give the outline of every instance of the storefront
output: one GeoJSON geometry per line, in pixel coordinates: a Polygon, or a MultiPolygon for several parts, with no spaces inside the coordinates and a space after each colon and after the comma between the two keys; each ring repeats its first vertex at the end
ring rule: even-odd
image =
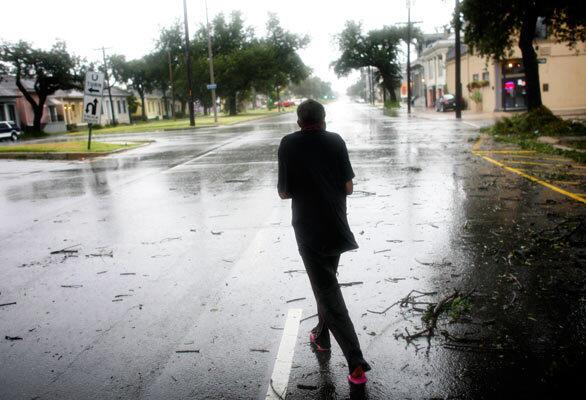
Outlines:
{"type": "Polygon", "coordinates": [[[526,109],[526,84],[523,63],[521,59],[510,59],[503,62],[502,69],[501,89],[502,97],[502,109],[506,111],[509,110],[521,110],[526,109]]]}

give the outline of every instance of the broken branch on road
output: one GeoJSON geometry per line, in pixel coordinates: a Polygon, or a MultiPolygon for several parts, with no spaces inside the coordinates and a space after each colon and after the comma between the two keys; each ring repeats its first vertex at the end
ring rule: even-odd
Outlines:
{"type": "Polygon", "coordinates": [[[80,251],[76,249],[73,249],[73,247],[81,246],[81,244],[77,244],[72,246],[71,246],[58,250],[57,250],[50,252],[51,255],[62,254],[70,255],[71,254],[76,254],[80,251]]]}

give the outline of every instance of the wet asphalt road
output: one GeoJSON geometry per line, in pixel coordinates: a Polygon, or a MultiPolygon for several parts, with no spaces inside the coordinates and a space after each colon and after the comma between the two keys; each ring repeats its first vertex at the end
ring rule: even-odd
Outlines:
{"type": "MultiPolygon", "coordinates": [[[[0,303],[17,302],[0,308],[0,399],[264,399],[289,308],[302,308],[305,318],[316,311],[290,225],[290,203],[276,198],[276,150],[281,137],[295,129],[295,116],[291,114],[235,126],[175,133],[105,136],[99,140],[155,139],[155,143],[133,151],[90,161],[0,161],[0,303]],[[20,336],[23,340],[6,340],[4,336],[20,336]],[[63,249],[75,252],[49,253],[63,249]]],[[[334,346],[330,359],[316,359],[309,349],[307,334],[316,319],[301,322],[287,393],[287,399],[323,398],[417,399],[440,398],[552,398],[563,389],[585,387],[579,378],[584,366],[585,321],[583,240],[569,235],[561,248],[532,239],[533,235],[567,220],[584,219],[584,206],[478,159],[469,152],[478,130],[465,123],[385,116],[366,105],[335,103],[328,106],[327,127],[346,139],[356,174],[354,195],[348,200],[349,220],[361,249],[342,255],[339,282],[363,282],[342,289],[366,357],[373,367],[365,393],[350,391],[340,350],[334,346]],[[400,334],[421,329],[421,310],[396,306],[384,314],[376,314],[414,290],[437,293],[421,300],[435,301],[456,289],[474,292],[467,317],[452,323],[442,320],[443,335],[408,343],[400,334]]]]}

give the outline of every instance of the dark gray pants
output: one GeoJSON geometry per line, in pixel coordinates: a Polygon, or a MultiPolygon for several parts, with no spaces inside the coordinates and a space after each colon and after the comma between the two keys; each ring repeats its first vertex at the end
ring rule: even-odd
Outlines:
{"type": "Polygon", "coordinates": [[[299,251],[305,266],[317,304],[319,324],[314,329],[318,341],[322,347],[330,347],[330,341],[329,331],[331,332],[342,350],[347,361],[350,372],[361,365],[366,372],[370,367],[364,359],[354,327],[347,310],[336,276],[340,255],[332,256],[323,256],[304,246],[300,246],[299,251]]]}

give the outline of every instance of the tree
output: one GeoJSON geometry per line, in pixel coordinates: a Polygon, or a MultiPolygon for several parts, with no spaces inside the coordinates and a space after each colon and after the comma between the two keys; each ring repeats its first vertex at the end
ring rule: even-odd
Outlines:
{"type": "Polygon", "coordinates": [[[41,122],[45,103],[48,97],[59,90],[81,89],[83,84],[83,67],[80,59],[67,51],[65,42],[57,41],[49,51],[33,48],[30,43],[23,41],[13,43],[6,43],[0,46],[0,60],[8,72],[15,75],[16,85],[31,106],[34,114],[33,123],[33,130],[41,133],[41,122]],[[36,96],[31,95],[23,83],[23,79],[29,79],[33,81],[33,88],[36,96]]]}
{"type": "Polygon", "coordinates": [[[264,80],[257,83],[276,91],[278,101],[280,90],[290,83],[298,83],[307,78],[309,74],[309,69],[303,62],[297,52],[300,49],[305,47],[309,42],[308,36],[304,35],[298,35],[284,30],[277,16],[273,13],[269,13],[269,17],[266,25],[267,33],[265,40],[266,45],[269,47],[269,57],[264,69],[267,73],[264,80]]]}
{"type": "Polygon", "coordinates": [[[146,121],[145,94],[155,89],[155,81],[152,66],[156,64],[155,58],[157,54],[150,54],[138,59],[127,61],[124,56],[117,55],[110,58],[111,67],[116,80],[126,83],[130,89],[134,90],[139,95],[141,102],[141,107],[142,119],[146,121]]]}
{"type": "MultiPolygon", "coordinates": [[[[226,100],[228,110],[230,115],[235,115],[238,111],[238,101],[248,98],[253,89],[269,92],[278,87],[284,87],[291,81],[297,82],[307,76],[309,70],[303,63],[296,51],[307,43],[307,38],[293,34],[283,30],[275,16],[270,16],[267,25],[268,35],[263,38],[256,38],[253,30],[245,25],[240,12],[233,12],[228,21],[222,13],[213,19],[212,26],[214,61],[214,68],[218,84],[217,93],[226,100]]],[[[197,44],[206,37],[201,32],[195,40],[197,44]]],[[[207,57],[204,45],[203,50],[203,59],[207,57]]]]}
{"type": "Polygon", "coordinates": [[[174,107],[176,96],[175,83],[184,54],[183,30],[182,25],[179,21],[175,21],[171,26],[162,28],[157,39],[153,59],[154,63],[151,67],[155,87],[162,91],[165,104],[167,108],[167,92],[171,87],[171,112],[174,116],[174,107]],[[174,77],[172,81],[170,74],[174,77]]]}
{"type": "Polygon", "coordinates": [[[517,43],[521,51],[526,78],[527,104],[529,111],[542,106],[537,55],[533,46],[539,18],[541,18],[551,36],[561,42],[567,42],[569,46],[574,46],[576,42],[586,40],[586,7],[578,0],[539,0],[493,1],[488,8],[485,1],[479,0],[462,0],[461,9],[465,25],[464,33],[466,42],[472,51],[476,51],[481,55],[501,60],[511,53],[513,46],[517,43]]]}
{"type": "Polygon", "coordinates": [[[365,101],[368,99],[367,89],[366,74],[361,74],[359,80],[357,81],[348,88],[346,94],[352,98],[359,98],[365,101]]]}
{"type": "Polygon", "coordinates": [[[311,76],[296,84],[294,82],[287,87],[294,94],[299,97],[319,99],[327,97],[333,97],[334,94],[331,85],[331,83],[323,81],[323,80],[316,76],[311,76]]]}
{"type": "MultiPolygon", "coordinates": [[[[353,21],[347,21],[345,29],[337,37],[338,47],[342,53],[340,57],[332,63],[335,73],[339,76],[346,76],[353,70],[370,66],[375,67],[380,75],[384,87],[389,91],[392,101],[397,101],[395,89],[401,85],[402,76],[399,56],[401,43],[407,43],[407,27],[386,26],[381,29],[373,30],[363,35],[361,24],[353,21]]],[[[417,28],[412,27],[411,32],[412,41],[416,39],[422,35],[417,28]]]]}

